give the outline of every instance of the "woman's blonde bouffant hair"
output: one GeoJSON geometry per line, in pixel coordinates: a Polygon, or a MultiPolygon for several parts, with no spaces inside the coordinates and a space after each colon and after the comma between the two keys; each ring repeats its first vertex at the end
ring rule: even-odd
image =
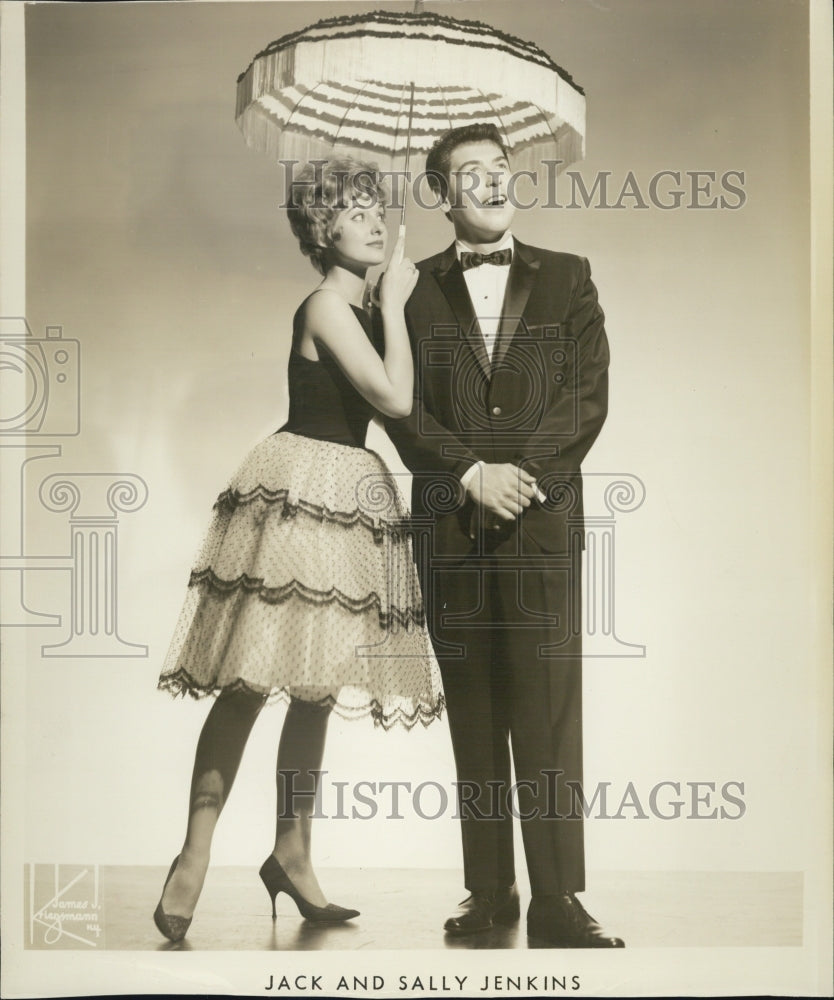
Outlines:
{"type": "Polygon", "coordinates": [[[326,272],[329,252],[339,237],[331,231],[333,224],[340,213],[358,202],[365,207],[385,206],[386,193],[376,164],[349,157],[308,163],[299,172],[291,184],[287,201],[287,212],[292,231],[298,240],[302,253],[310,258],[312,264],[321,275],[326,272]]]}

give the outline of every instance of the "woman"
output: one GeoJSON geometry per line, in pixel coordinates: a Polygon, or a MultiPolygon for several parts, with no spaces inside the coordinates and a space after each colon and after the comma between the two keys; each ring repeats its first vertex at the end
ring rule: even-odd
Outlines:
{"type": "Polygon", "coordinates": [[[286,892],[308,920],[347,920],[358,911],[329,904],[318,883],[310,858],[311,821],[330,710],[350,718],[370,715],[378,726],[427,724],[443,711],[439,675],[427,635],[419,588],[403,523],[408,513],[381,458],[363,447],[368,424],[375,412],[397,417],[409,414],[412,405],[413,368],[403,311],[418,274],[398,241],[379,290],[385,350],[380,354],[370,341],[370,321],[362,309],[366,271],[385,260],[386,238],[382,187],[374,166],[347,158],[306,169],[291,188],[288,211],[291,228],[323,279],[295,313],[288,375],[290,404],[287,424],[251,452],[215,504],[213,520],[190,580],[186,602],[158,684],[174,694],[217,695],[197,744],[185,842],[168,875],[154,918],[160,932],[174,942],[186,934],[205,877],[214,827],[231,788],[251,727],[268,698],[289,701],[279,745],[277,818],[274,848],[259,872],[274,905],[277,893],[286,892]]]}

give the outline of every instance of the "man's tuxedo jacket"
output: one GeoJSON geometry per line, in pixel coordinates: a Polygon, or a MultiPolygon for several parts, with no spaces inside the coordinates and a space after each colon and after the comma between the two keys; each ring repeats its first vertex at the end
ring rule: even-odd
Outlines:
{"type": "Polygon", "coordinates": [[[419,280],[405,308],[415,365],[415,400],[408,418],[386,421],[386,427],[405,464],[413,471],[412,515],[434,521],[434,553],[462,557],[472,550],[473,503],[465,497],[459,478],[474,462],[513,463],[532,473],[546,498],[542,503],[534,500],[521,516],[521,529],[545,552],[566,552],[570,543],[568,526],[581,533],[582,504],[580,466],[606,418],[608,349],[603,317],[586,258],[526,246],[516,239],[493,358],[489,359],[454,246],[419,263],[419,280]]]}

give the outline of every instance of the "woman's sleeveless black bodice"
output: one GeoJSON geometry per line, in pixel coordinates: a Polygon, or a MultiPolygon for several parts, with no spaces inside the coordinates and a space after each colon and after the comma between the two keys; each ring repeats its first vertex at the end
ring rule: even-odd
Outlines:
{"type": "MultiPolygon", "coordinates": [[[[313,361],[298,353],[296,348],[300,310],[294,319],[293,342],[288,369],[289,411],[288,420],[281,430],[325,441],[357,447],[364,447],[368,425],[375,412],[374,408],[351,384],[336,361],[322,345],[318,343],[319,361],[313,361]]],[[[366,334],[373,343],[372,324],[368,315],[358,307],[352,306],[366,334]]]]}

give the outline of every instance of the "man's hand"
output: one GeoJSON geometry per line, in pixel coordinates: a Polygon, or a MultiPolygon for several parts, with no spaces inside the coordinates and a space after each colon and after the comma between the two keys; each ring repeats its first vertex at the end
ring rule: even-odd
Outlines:
{"type": "Polygon", "coordinates": [[[498,464],[482,463],[467,484],[466,489],[474,501],[503,521],[512,521],[529,506],[536,490],[535,480],[533,476],[524,470],[510,463],[498,464]]]}

